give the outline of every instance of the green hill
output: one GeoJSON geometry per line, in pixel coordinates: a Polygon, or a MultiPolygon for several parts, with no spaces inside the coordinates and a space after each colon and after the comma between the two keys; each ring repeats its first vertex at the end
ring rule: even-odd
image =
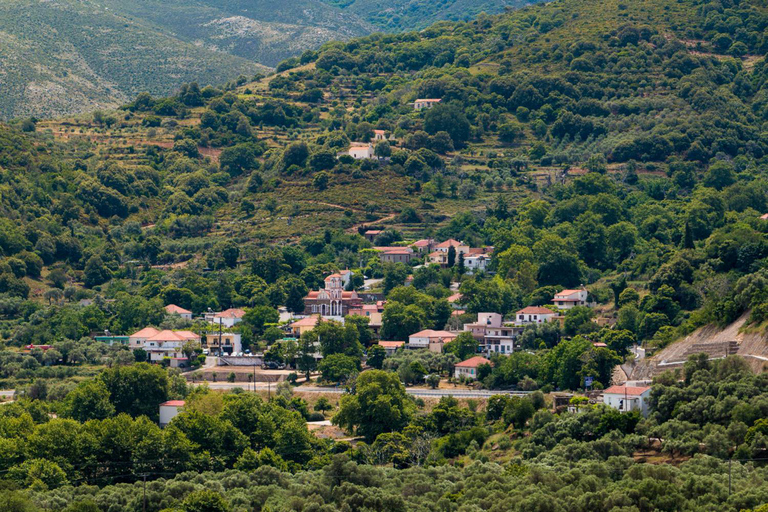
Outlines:
{"type": "MultiPolygon", "coordinates": [[[[758,217],[768,209],[765,64],[765,7],[755,1],[728,8],[692,1],[655,0],[638,4],[591,0],[545,4],[465,23],[442,22],[418,33],[375,35],[327,45],[304,56],[305,64],[252,83],[204,89],[186,85],[176,98],[141,96],[116,112],[18,125],[36,134],[9,133],[37,149],[8,160],[1,210],[8,219],[5,254],[44,251],[49,264],[60,265],[73,281],[93,289],[109,282],[105,275],[127,280],[125,261],[164,265],[166,270],[216,268],[213,279],[246,279],[277,243],[299,248],[306,265],[356,268],[367,275],[383,275],[383,270],[356,232],[371,223],[393,231],[387,240],[450,237],[496,247],[493,267],[505,287],[498,302],[478,301],[476,305],[508,313],[515,307],[545,301],[552,287],[588,284],[608,315],[639,337],[660,346],[706,321],[727,321],[763,299],[734,293],[739,282],[748,287],[768,257],[766,226],[758,217]],[[397,141],[388,160],[352,161],[335,157],[354,141],[369,142],[376,128],[390,133],[397,141]],[[609,288],[624,279],[643,294],[625,313],[609,288]],[[85,280],[87,262],[97,254],[110,271],[85,280]],[[441,98],[442,104],[428,111],[414,111],[415,98],[441,98]],[[240,257],[223,263],[220,254],[234,244],[240,257]],[[68,252],[74,236],[80,250],[68,252]]],[[[266,299],[252,287],[215,299],[227,306],[281,300],[279,292],[266,299]]],[[[295,267],[258,271],[269,287],[290,274],[316,286],[315,276],[295,267]]]]}
{"type": "Polygon", "coordinates": [[[391,31],[422,29],[438,21],[444,20],[455,21],[466,21],[474,18],[481,13],[494,14],[500,13],[507,9],[516,9],[538,2],[522,0],[441,0],[437,1],[425,0],[392,0],[385,3],[375,0],[321,0],[331,5],[337,6],[347,11],[354,13],[382,30],[391,31]]]}

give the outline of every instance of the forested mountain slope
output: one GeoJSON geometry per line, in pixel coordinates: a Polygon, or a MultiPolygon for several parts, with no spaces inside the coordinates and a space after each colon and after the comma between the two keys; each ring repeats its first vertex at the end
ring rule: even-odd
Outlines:
{"type": "MultiPolygon", "coordinates": [[[[756,326],[767,318],[764,293],[767,223],[759,218],[766,209],[766,121],[765,9],[758,1],[729,6],[711,2],[658,0],[634,3],[590,1],[550,3],[465,23],[442,22],[418,33],[373,36],[330,44],[282,65],[288,70],[264,80],[219,89],[188,84],[171,99],[142,95],[118,112],[19,125],[33,136],[4,128],[3,252],[8,256],[27,259],[33,274],[24,279],[9,270],[4,289],[19,297],[43,297],[51,282],[36,280],[37,258],[62,272],[82,294],[117,293],[137,263],[164,265],[165,276],[190,271],[185,287],[198,305],[240,306],[266,302],[278,306],[287,282],[317,287],[320,268],[355,268],[367,276],[387,273],[356,229],[376,221],[393,232],[389,241],[433,236],[495,246],[494,279],[468,279],[462,290],[476,298],[468,311],[514,312],[517,307],[547,303],[558,286],[588,285],[607,316],[638,338],[660,347],[708,322],[727,323],[751,307],[756,326]],[[390,159],[358,161],[336,157],[354,141],[369,142],[376,128],[395,136],[396,146],[379,148],[390,159]],[[302,262],[271,267],[278,241],[299,250],[302,262]],[[424,97],[443,100],[430,111],[415,112],[411,101],[424,97]],[[217,272],[191,278],[205,267],[217,272]]],[[[443,279],[431,275],[421,285],[443,287],[443,279]]],[[[158,283],[142,288],[148,298],[160,290],[158,283]]],[[[570,328],[571,334],[593,328],[590,322],[570,328]]],[[[395,283],[413,270],[391,274],[395,283]]]]}
{"type": "Polygon", "coordinates": [[[0,118],[29,116],[50,117],[116,106],[143,91],[158,95],[169,94],[185,82],[194,81],[204,84],[223,83],[242,74],[250,76],[286,58],[331,40],[343,39],[371,32],[372,27],[354,16],[314,0],[289,0],[276,6],[274,2],[200,1],[108,0],[104,2],[64,0],[53,2],[38,0],[8,0],[0,3],[0,82],[4,85],[0,102],[0,118]]]}
{"type": "Polygon", "coordinates": [[[422,29],[437,21],[443,20],[456,21],[464,21],[472,19],[481,13],[496,14],[510,8],[518,8],[535,3],[537,1],[513,0],[442,0],[438,1],[424,0],[394,0],[386,2],[381,2],[377,0],[321,0],[329,4],[340,7],[357,15],[383,30],[392,31],[422,29]]]}
{"type": "Polygon", "coordinates": [[[266,0],[108,0],[104,3],[116,11],[149,21],[185,41],[211,49],[244,58],[273,67],[286,58],[300,54],[305,50],[318,48],[322,43],[333,40],[342,40],[372,32],[375,28],[355,15],[327,5],[319,0],[289,0],[277,2],[266,0]]]}

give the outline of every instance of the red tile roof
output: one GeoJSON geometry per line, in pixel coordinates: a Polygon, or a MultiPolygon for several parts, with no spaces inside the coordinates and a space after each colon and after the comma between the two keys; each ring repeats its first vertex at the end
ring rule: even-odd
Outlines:
{"type": "Polygon", "coordinates": [[[166,306],[165,307],[166,312],[173,314],[192,314],[192,311],[190,311],[174,304],[170,304],[166,306]]]}
{"type": "Polygon", "coordinates": [[[396,348],[401,347],[406,343],[402,341],[379,341],[378,344],[383,347],[390,348],[396,348]]]}
{"type": "Polygon", "coordinates": [[[235,308],[231,308],[224,311],[215,314],[214,316],[218,318],[241,318],[245,315],[245,311],[241,309],[235,308]]]}
{"type": "Polygon", "coordinates": [[[651,387],[643,386],[630,386],[616,385],[608,388],[604,390],[603,394],[614,394],[630,396],[639,396],[651,389],[651,387]]]}
{"type": "Polygon", "coordinates": [[[185,406],[185,401],[183,400],[171,400],[160,404],[160,406],[166,406],[181,407],[185,406]]]}
{"type": "Polygon", "coordinates": [[[555,315],[556,313],[549,309],[542,307],[531,306],[522,309],[516,312],[516,314],[521,314],[525,315],[527,314],[542,315],[546,315],[550,314],[555,315]]]}
{"type": "Polygon", "coordinates": [[[458,247],[464,245],[464,244],[454,239],[449,239],[441,243],[436,246],[438,248],[450,248],[451,246],[456,247],[458,247]]]}
{"type": "Polygon", "coordinates": [[[476,368],[484,364],[491,364],[490,360],[487,359],[480,356],[475,356],[462,362],[456,364],[455,367],[470,368],[476,368]]]}

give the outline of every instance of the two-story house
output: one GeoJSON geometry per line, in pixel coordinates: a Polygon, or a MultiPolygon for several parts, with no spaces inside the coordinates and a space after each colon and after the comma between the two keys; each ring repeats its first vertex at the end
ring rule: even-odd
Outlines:
{"type": "Polygon", "coordinates": [[[566,310],[578,306],[588,306],[588,293],[586,289],[582,287],[581,289],[566,289],[556,294],[553,300],[553,304],[560,309],[566,310]]]}
{"type": "Polygon", "coordinates": [[[505,354],[511,354],[514,350],[514,341],[522,329],[512,326],[508,326],[504,325],[503,316],[497,313],[479,313],[477,322],[466,324],[464,326],[464,330],[471,333],[474,338],[478,341],[480,350],[486,354],[496,353],[505,354]]]}

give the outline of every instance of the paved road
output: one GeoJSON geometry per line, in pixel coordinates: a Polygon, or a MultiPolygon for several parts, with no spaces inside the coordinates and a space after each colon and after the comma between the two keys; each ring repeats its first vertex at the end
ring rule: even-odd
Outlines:
{"type": "Polygon", "coordinates": [[[12,398],[14,396],[15,392],[15,390],[0,390],[0,396],[12,398]]]}
{"type": "MultiPolygon", "coordinates": [[[[439,398],[445,396],[453,396],[457,398],[487,398],[491,396],[500,394],[525,395],[531,393],[524,391],[497,391],[477,390],[455,389],[440,389],[406,388],[407,393],[420,397],[432,397],[439,398]]],[[[314,393],[336,393],[340,394],[345,392],[343,387],[334,388],[330,387],[304,386],[300,386],[293,389],[297,392],[314,393]]],[[[250,390],[254,388],[252,383],[207,382],[211,389],[228,389],[241,388],[245,390],[250,390]]],[[[256,389],[259,391],[266,391],[270,388],[267,383],[256,383],[256,389]]],[[[270,389],[274,390],[276,386],[273,384],[270,389]]]]}

